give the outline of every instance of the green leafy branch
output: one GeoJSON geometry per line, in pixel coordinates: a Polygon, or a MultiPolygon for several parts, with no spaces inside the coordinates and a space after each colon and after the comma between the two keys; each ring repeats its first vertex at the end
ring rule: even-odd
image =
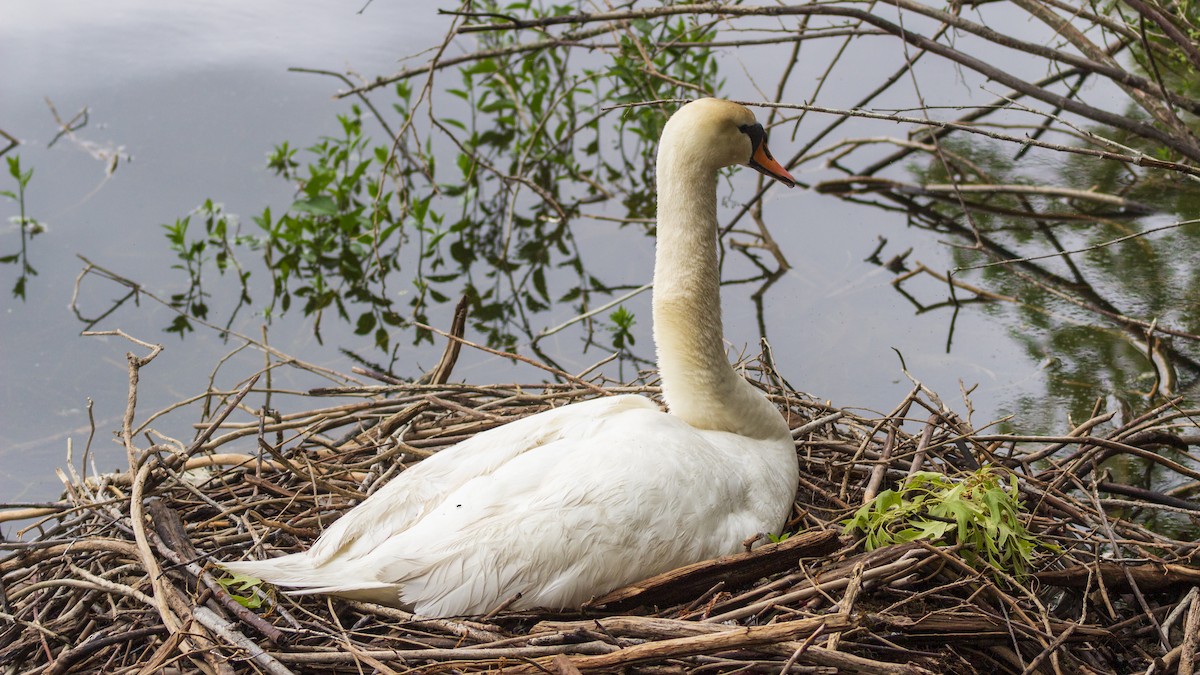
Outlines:
{"type": "Polygon", "coordinates": [[[636,322],[635,315],[622,305],[608,315],[612,325],[608,328],[612,334],[612,346],[619,350],[626,350],[636,342],[632,329],[636,322]]]}
{"type": "Polygon", "coordinates": [[[261,587],[261,580],[251,576],[240,574],[232,574],[216,580],[230,595],[239,604],[250,609],[259,609],[264,602],[265,594],[261,587]]]}
{"type": "Polygon", "coordinates": [[[177,316],[166,329],[181,336],[193,330],[190,318],[207,319],[209,310],[207,300],[209,294],[204,287],[204,271],[206,264],[211,261],[223,277],[227,271],[233,270],[240,287],[240,296],[236,307],[230,314],[226,325],[227,329],[241,308],[251,302],[248,284],[249,272],[242,268],[235,255],[235,247],[255,244],[254,239],[240,234],[237,217],[225,212],[222,205],[208,200],[192,214],[163,225],[170,250],[175,251],[178,261],[171,268],[186,271],[190,282],[185,292],[171,295],[170,304],[184,313],[177,316]],[[204,235],[199,237],[188,236],[193,217],[203,220],[204,235]]]}
{"type": "Polygon", "coordinates": [[[29,262],[28,244],[36,236],[46,230],[45,226],[39,221],[27,215],[25,199],[28,185],[33,175],[33,169],[23,171],[20,165],[20,155],[6,158],[9,174],[17,182],[17,191],[0,190],[0,195],[18,203],[18,215],[12,218],[11,222],[19,229],[21,236],[21,244],[18,252],[0,257],[0,263],[9,264],[17,264],[20,268],[20,273],[12,291],[13,296],[25,300],[27,279],[38,274],[29,262]]]}
{"type": "MultiPolygon", "coordinates": [[[[668,21],[641,21],[611,33],[615,41],[602,47],[614,56],[611,60],[580,59],[568,44],[509,54],[515,35],[502,33],[480,37],[486,56],[458,69],[461,84],[441,89],[461,102],[450,117],[408,81],[396,81],[389,107],[367,105],[389,137],[376,143],[364,129],[364,110],[356,106],[339,117],[340,131],[298,151],[288,143],[277,146],[267,162],[270,169],[296,187],[296,198],[285,211],[265,209],[252,219],[259,229],[255,236],[222,245],[210,229],[198,239],[189,238],[187,217],[165,228],[191,286],[174,300],[192,316],[202,317],[218,305],[217,293],[201,285],[206,256],[241,245],[260,253],[273,287],[266,316],[298,309],[311,319],[319,340],[322,317],[331,313],[388,352],[400,326],[418,343],[433,336],[419,325],[431,324],[430,309],[466,296],[474,329],[492,348],[515,349],[522,337],[532,335],[532,315],[572,302],[581,315],[593,307],[592,294],[611,294],[610,281],[590,274],[572,228],[584,206],[611,200],[624,204],[631,222],[647,222],[653,215],[653,147],[666,117],[664,110],[645,106],[616,115],[598,111],[600,104],[711,93],[718,89],[717,62],[708,48],[678,49],[680,44],[708,42],[716,35],[712,23],[691,17],[668,21]]],[[[578,12],[576,4],[534,5],[520,2],[503,6],[488,2],[482,7],[536,16],[578,12]]],[[[617,315],[611,335],[625,359],[633,342],[632,316],[617,315]]],[[[586,344],[591,344],[595,323],[586,322],[586,344]]],[[[188,331],[186,317],[168,330],[188,331]]]]}
{"type": "Polygon", "coordinates": [[[858,532],[864,533],[867,550],[894,544],[923,540],[944,544],[959,543],[968,562],[973,564],[981,560],[990,567],[1011,573],[1021,579],[1031,566],[1038,548],[1057,550],[1056,545],[1040,541],[1028,532],[1023,520],[1016,476],[1010,474],[1006,477],[995,468],[985,467],[958,480],[941,473],[925,471],[912,474],[898,490],[884,490],[843,523],[847,534],[858,532]]]}

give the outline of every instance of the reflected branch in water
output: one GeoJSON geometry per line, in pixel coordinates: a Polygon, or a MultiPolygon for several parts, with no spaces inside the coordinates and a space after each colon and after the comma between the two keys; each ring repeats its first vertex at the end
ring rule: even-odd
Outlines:
{"type": "Polygon", "coordinates": [[[9,134],[2,129],[0,129],[0,137],[3,137],[7,141],[7,145],[0,149],[0,156],[4,155],[14,148],[20,146],[20,141],[9,134]]]}
{"type": "MultiPolygon", "coordinates": [[[[233,330],[226,330],[195,316],[188,316],[187,319],[213,331],[225,334],[268,354],[282,362],[286,362],[336,382],[345,383],[354,381],[336,371],[310,363],[283,352],[261,340],[253,338],[233,330]]],[[[183,314],[181,310],[171,302],[160,297],[135,281],[96,264],[84,256],[76,255],[86,266],[79,276],[80,281],[89,276],[97,276],[129,289],[135,299],[144,297],[177,314],[183,314]]],[[[71,309],[78,316],[82,317],[84,312],[79,307],[79,289],[83,286],[78,283],[71,302],[71,309]]],[[[128,294],[117,302],[123,303],[128,298],[128,294]]]]}
{"type": "Polygon", "coordinates": [[[764,300],[767,293],[776,282],[786,274],[787,268],[780,267],[762,279],[762,284],[749,296],[755,307],[755,314],[761,343],[764,348],[764,358],[772,373],[778,374],[774,366],[774,359],[769,350],[767,327],[768,323],[764,306],[764,300]]]}
{"type": "MultiPolygon", "coordinates": [[[[1039,356],[1046,339],[1071,348],[1059,351],[1058,365],[1074,367],[1073,375],[1049,381],[1053,390],[1055,381],[1071,387],[1091,381],[1081,391],[1102,391],[1104,381],[1124,383],[1118,389],[1138,399],[1152,400],[1166,390],[1179,372],[1186,373],[1185,388],[1200,380],[1200,338],[1192,332],[1173,327],[1158,314],[1141,320],[1114,298],[1146,304],[1146,309],[1187,306],[1187,289],[1183,295],[1167,280],[1196,253],[1190,239],[1174,242],[1174,246],[1153,246],[1144,236],[1195,222],[1190,220],[1132,231],[1125,223],[1163,209],[1125,194],[1115,195],[1093,187],[1085,196],[1070,188],[1037,185],[1010,190],[996,184],[962,185],[961,193],[987,195],[982,203],[945,201],[939,193],[949,188],[937,184],[938,170],[930,169],[924,186],[877,179],[860,183],[857,176],[831,185],[827,193],[843,189],[860,193],[864,187],[897,202],[921,207],[914,222],[954,236],[964,244],[955,250],[958,263],[944,279],[967,271],[982,272],[990,285],[1001,284],[992,294],[1011,300],[1027,319],[1050,330],[1044,337],[1024,336],[1023,341],[1039,356]],[[1148,387],[1136,386],[1128,374],[1139,372],[1125,357],[1117,356],[1115,343],[1102,347],[1098,341],[1116,339],[1141,354],[1152,381],[1148,387]],[[1114,322],[1123,338],[1104,330],[1081,331],[1079,320],[1070,318],[1070,306],[1114,322]],[[1153,248],[1152,257],[1123,257],[1117,269],[1104,264],[1113,260],[1107,250],[1135,240],[1153,248]],[[1122,208],[1122,221],[1077,209],[1083,202],[1122,208]],[[1036,232],[1054,251],[1008,256],[1035,243],[1029,235],[1036,232]],[[1119,236],[1096,239],[1099,231],[1078,231],[1079,224],[1092,224],[1110,232],[1117,227],[1126,231],[1119,236]],[[964,209],[970,209],[978,225],[968,229],[960,220],[964,209]],[[1057,260],[1070,274],[1065,277],[1044,265],[1057,260]],[[1052,204],[1074,208],[1066,214],[1045,210],[1052,204]],[[1094,240],[1083,245],[1068,245],[1066,240],[1079,241],[1081,234],[1094,240]],[[1034,319],[1034,315],[1058,319],[1059,327],[1034,319]],[[1164,336],[1185,339],[1189,344],[1167,343],[1164,336]],[[1137,271],[1135,275],[1122,277],[1120,267],[1137,271]],[[1030,288],[1037,288],[1040,295],[1030,296],[1030,288]],[[1083,337],[1091,346],[1081,350],[1083,337]]],[[[897,286],[898,290],[922,312],[929,309],[897,286]]],[[[1012,171],[991,163],[989,173],[1012,171]]],[[[1076,397],[1076,411],[1084,402],[1076,397]]],[[[978,161],[987,164],[987,153],[978,161]]],[[[896,278],[903,282],[912,273],[896,278]]]]}
{"type": "MultiPolygon", "coordinates": [[[[998,260],[955,268],[953,272],[982,269],[1016,263],[1053,258],[1065,255],[1084,253],[1101,249],[1129,240],[1147,236],[1158,232],[1175,229],[1187,225],[1200,224],[1200,219],[1181,221],[1132,233],[1124,236],[1068,251],[1064,250],[1046,254],[1027,256],[1025,258],[998,260]]],[[[1187,337],[1200,340],[1200,337],[1187,335],[1187,337]]]]}
{"type": "MultiPolygon", "coordinates": [[[[339,131],[312,144],[301,162],[286,143],[274,153],[271,168],[296,187],[296,201],[283,213],[262,212],[255,237],[218,251],[250,250],[262,256],[266,279],[251,288],[272,298],[267,312],[304,311],[316,325],[328,314],[394,356],[402,340],[427,341],[454,298],[468,297],[471,328],[489,348],[512,353],[527,346],[541,357],[549,333],[574,341],[581,352],[625,337],[634,319],[617,297],[645,280],[601,258],[594,243],[620,236],[632,246],[653,233],[653,148],[666,115],[683,98],[726,89],[722,69],[753,45],[778,67],[739,74],[737,95],[756,90],[767,102],[766,123],[776,135],[789,124],[800,149],[789,164],[821,194],[895,215],[945,242],[946,275],[921,264],[915,274],[945,280],[950,299],[912,303],[919,314],[950,307],[952,336],[961,308],[975,303],[1002,315],[1035,364],[1060,355],[1061,370],[1049,386],[1086,390],[1090,407],[1097,391],[1145,392],[1146,353],[1181,368],[1185,384],[1200,379],[1191,364],[1200,354],[1188,341],[1200,328],[1200,277],[1185,264],[1200,238],[1176,227],[1174,244],[1141,241],[1171,214],[1195,214],[1198,148],[1173,111],[1200,113],[1200,90],[1183,46],[1144,8],[1068,10],[1061,2],[980,5],[971,17],[913,0],[901,0],[885,12],[841,2],[763,7],[697,4],[638,6],[595,12],[580,4],[560,13],[524,6],[472,5],[473,19],[456,13],[443,36],[407,68],[363,83],[352,75],[310,70],[338,78],[359,101],[339,119],[339,131]],[[867,73],[855,58],[864,39],[902,54],[902,62],[867,73]],[[948,67],[961,75],[964,91],[935,90],[927,75],[948,67]],[[980,104],[965,90],[991,79],[1007,87],[980,104]],[[363,131],[363,114],[376,119],[388,138],[378,143],[363,131]],[[1006,35],[992,28],[1031,17],[1028,34],[1006,35]],[[593,216],[614,224],[612,232],[592,230],[593,216]],[[767,72],[772,82],[758,82],[749,73],[767,72]]],[[[727,209],[720,233],[759,273],[730,283],[754,283],[759,333],[768,334],[763,299],[789,265],[785,240],[773,237],[759,194],[727,209]],[[748,213],[756,226],[738,226],[748,213]]],[[[881,248],[869,262],[894,266],[896,292],[904,292],[906,255],[880,262],[881,248]]],[[[196,278],[196,293],[181,293],[183,305],[219,303],[196,278]]],[[[1197,19],[1187,13],[1171,19],[1190,27],[1197,19]]],[[[622,343],[620,360],[638,362],[622,343]]],[[[1071,395],[1076,415],[1084,396],[1071,395]]]]}

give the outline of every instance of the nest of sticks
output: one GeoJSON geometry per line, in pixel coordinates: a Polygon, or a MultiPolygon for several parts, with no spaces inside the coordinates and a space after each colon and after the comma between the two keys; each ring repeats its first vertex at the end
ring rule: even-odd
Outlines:
{"type": "MultiPolygon", "coordinates": [[[[223,405],[200,422],[195,440],[136,448],[129,418],[122,434],[132,461],[130,471],[107,475],[65,475],[66,493],[59,504],[0,508],[3,521],[21,520],[21,538],[0,541],[0,668],[4,673],[145,672],[430,672],[494,670],[568,675],[586,671],[833,673],[1192,673],[1200,627],[1196,546],[1184,532],[1194,532],[1200,508],[1185,499],[1200,477],[1186,451],[1197,442],[1195,415],[1174,400],[1122,425],[1101,414],[1058,437],[1016,436],[979,432],[918,383],[891,414],[872,416],[832,407],[790,390],[765,368],[757,368],[764,388],[792,422],[802,477],[788,537],[727,558],[705,561],[608,594],[573,613],[507,612],[502,605],[483,618],[424,618],[391,608],[320,596],[290,596],[265,587],[230,592],[215,561],[306,549],[331,521],[413,462],[481,431],[549,408],[608,393],[658,394],[654,385],[614,386],[596,381],[524,386],[386,383],[313,390],[311,396],[349,398],[348,403],[286,414],[264,408],[251,417],[243,399],[254,383],[224,394],[223,405]],[[986,462],[1014,475],[1030,533],[1057,548],[1038,556],[1029,575],[1018,578],[983,566],[954,542],[914,542],[868,550],[840,524],[865,501],[920,468],[952,475],[973,470],[986,462]],[[1181,484],[1173,495],[1111,481],[1104,468],[1117,456],[1135,457],[1153,467],[1156,484],[1181,484]]],[[[131,357],[131,393],[145,359],[131,357]]]]}

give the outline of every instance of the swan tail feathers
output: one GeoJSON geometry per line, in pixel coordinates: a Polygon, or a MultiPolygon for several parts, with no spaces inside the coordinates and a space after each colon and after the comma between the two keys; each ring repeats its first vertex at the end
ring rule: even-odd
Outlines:
{"type": "Polygon", "coordinates": [[[337,576],[312,563],[311,557],[303,553],[298,553],[270,559],[221,562],[220,566],[232,573],[255,578],[282,586],[308,587],[330,585],[337,576]]]}
{"type": "Polygon", "coordinates": [[[394,584],[378,581],[350,581],[355,575],[347,574],[345,570],[332,569],[328,566],[316,565],[304,552],[265,560],[232,561],[220,563],[221,567],[232,573],[255,578],[286,589],[289,594],[301,595],[312,594],[330,594],[348,598],[395,606],[403,606],[399,601],[399,588],[394,584]]]}

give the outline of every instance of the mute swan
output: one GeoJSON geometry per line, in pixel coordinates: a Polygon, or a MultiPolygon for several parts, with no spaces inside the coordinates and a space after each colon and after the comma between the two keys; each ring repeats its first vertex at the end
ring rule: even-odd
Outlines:
{"type": "Polygon", "coordinates": [[[747,108],[724,100],[704,99],[685,104],[669,119],[662,134],[657,161],[658,215],[653,297],[654,334],[667,414],[649,399],[635,395],[605,397],[550,410],[477,435],[416,464],[336,521],[308,551],[265,560],[222,563],[225,568],[307,593],[327,593],[407,608],[425,616],[480,615],[519,595],[509,608],[574,608],[595,595],[686,564],[735,552],[749,534],[780,531],[791,508],[798,481],[798,463],[789,429],[777,408],[730,367],[723,345],[717,252],[716,187],[718,169],[744,163],[792,187],[794,179],[768,152],[764,131],[747,108]]]}

